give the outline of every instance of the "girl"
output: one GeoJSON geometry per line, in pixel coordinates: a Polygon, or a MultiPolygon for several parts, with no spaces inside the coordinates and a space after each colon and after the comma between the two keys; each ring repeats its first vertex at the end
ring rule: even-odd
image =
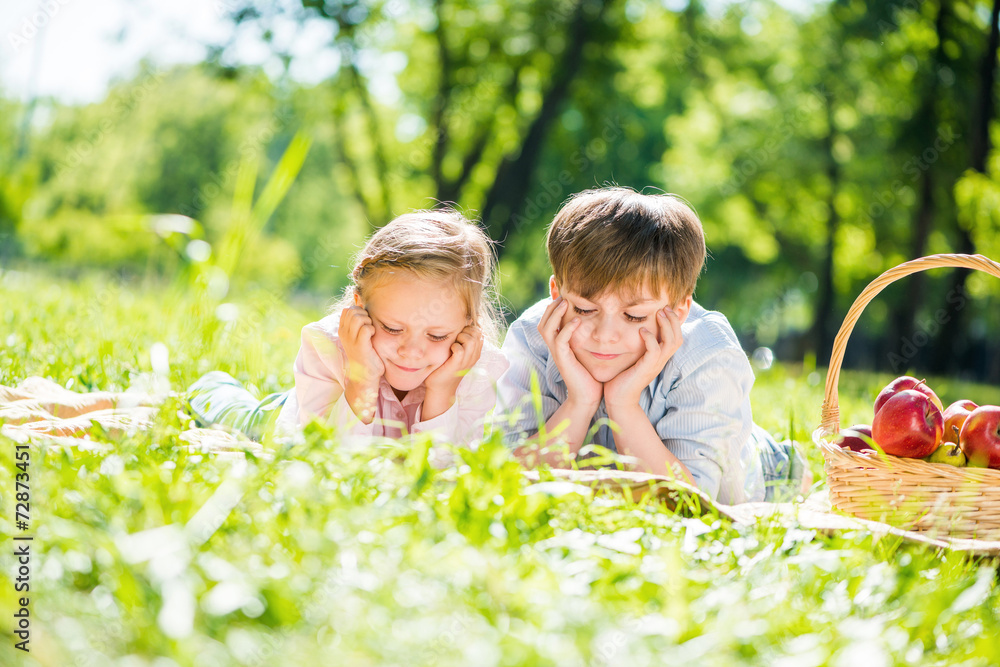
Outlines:
{"type": "Polygon", "coordinates": [[[482,437],[485,418],[495,403],[495,383],[508,364],[497,348],[500,321],[491,301],[494,260],[490,242],[481,229],[453,210],[433,210],[403,214],[376,232],[357,258],[345,296],[326,317],[303,328],[301,346],[294,364],[295,389],[257,401],[227,374],[213,371],[192,385],[191,408],[203,423],[226,423],[257,439],[280,407],[275,427],[284,434],[317,418],[354,434],[398,437],[406,433],[433,432],[436,437],[461,445],[482,437]]]}

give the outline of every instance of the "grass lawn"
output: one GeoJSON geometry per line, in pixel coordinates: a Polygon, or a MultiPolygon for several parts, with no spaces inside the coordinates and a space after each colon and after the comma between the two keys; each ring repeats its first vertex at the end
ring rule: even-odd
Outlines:
{"type": "MultiPolygon", "coordinates": [[[[245,465],[187,452],[175,436],[189,426],[176,401],[167,401],[153,429],[116,441],[113,454],[34,446],[30,461],[30,592],[15,592],[17,566],[6,538],[0,589],[4,612],[0,664],[57,666],[368,665],[786,665],[790,666],[991,665],[1000,663],[996,563],[853,532],[827,538],[809,530],[764,523],[747,529],[715,518],[678,516],[658,504],[530,485],[495,440],[462,455],[463,465],[440,471],[428,467],[425,442],[350,450],[322,430],[310,430],[305,444],[279,450],[271,461],[250,457],[245,465]],[[30,655],[14,649],[12,612],[25,594],[30,597],[30,655]]],[[[64,280],[8,272],[0,274],[0,384],[14,385],[29,375],[42,375],[77,390],[123,389],[151,370],[150,349],[161,342],[169,353],[171,387],[181,390],[206,370],[224,369],[264,393],[289,388],[300,327],[321,315],[316,305],[295,309],[267,292],[250,293],[229,307],[170,287],[129,287],[105,278],[64,280]]],[[[759,373],[753,396],[755,418],[763,427],[807,443],[819,420],[823,375],[780,365],[759,373]]],[[[889,377],[845,372],[840,385],[844,424],[870,420],[871,400],[889,377]]],[[[15,448],[0,438],[0,531],[14,537],[15,448]]],[[[946,403],[961,397],[1000,403],[999,391],[930,379],[946,403]]],[[[809,445],[813,473],[822,481],[822,456],[809,445]]]]}

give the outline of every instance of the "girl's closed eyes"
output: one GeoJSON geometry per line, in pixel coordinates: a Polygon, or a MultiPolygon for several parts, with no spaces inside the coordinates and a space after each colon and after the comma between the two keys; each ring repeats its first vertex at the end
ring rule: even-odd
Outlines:
{"type": "MultiPolygon", "coordinates": [[[[428,332],[427,335],[429,339],[435,342],[442,342],[449,339],[454,333],[436,334],[428,332]]],[[[399,335],[403,333],[403,328],[393,328],[381,322],[380,325],[383,330],[391,335],[399,335]]]]}

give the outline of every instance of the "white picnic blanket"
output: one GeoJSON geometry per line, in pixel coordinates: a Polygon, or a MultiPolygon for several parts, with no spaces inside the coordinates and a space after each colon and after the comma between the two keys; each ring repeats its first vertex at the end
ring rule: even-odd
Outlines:
{"type": "MultiPolygon", "coordinates": [[[[79,393],[66,389],[53,381],[38,377],[29,377],[13,388],[0,385],[0,434],[20,443],[45,442],[51,445],[84,449],[113,449],[113,444],[91,439],[91,432],[98,423],[111,438],[151,427],[164,397],[132,391],[79,393]]],[[[879,522],[855,518],[832,510],[825,489],[813,494],[805,502],[724,504],[715,502],[697,488],[662,476],[615,470],[551,470],[552,475],[562,484],[578,485],[582,488],[630,492],[635,498],[651,491],[672,506],[682,501],[689,508],[696,505],[698,512],[714,512],[736,523],[751,524],[766,521],[830,534],[841,531],[864,530],[877,535],[893,535],[908,541],[981,555],[1000,555],[1000,542],[941,537],[898,528],[879,522]]],[[[179,435],[192,453],[214,453],[222,458],[243,459],[245,450],[265,459],[270,455],[261,445],[239,434],[215,428],[191,428],[179,435]]],[[[546,484],[538,471],[525,471],[525,476],[539,487],[546,484]]],[[[443,459],[438,467],[448,464],[443,459]]]]}
{"type": "MultiPolygon", "coordinates": [[[[97,424],[112,438],[151,427],[160,405],[166,397],[134,391],[118,392],[73,392],[50,380],[39,377],[29,377],[14,387],[0,386],[0,434],[20,443],[43,442],[59,446],[86,449],[112,449],[114,445],[91,438],[91,433],[97,424]]],[[[248,449],[259,455],[265,454],[260,444],[225,430],[193,428],[180,433],[190,452],[215,452],[227,458],[242,458],[244,450],[248,449]]]]}

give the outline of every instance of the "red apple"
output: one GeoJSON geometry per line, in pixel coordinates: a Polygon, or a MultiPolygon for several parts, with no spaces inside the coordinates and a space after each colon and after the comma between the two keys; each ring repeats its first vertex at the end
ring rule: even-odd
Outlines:
{"type": "Polygon", "coordinates": [[[916,390],[903,390],[890,397],[875,414],[872,429],[874,439],[885,452],[896,456],[916,458],[922,458],[933,453],[942,442],[944,420],[942,413],[927,394],[916,390]]]}
{"type": "Polygon", "coordinates": [[[1000,468],[1000,407],[987,405],[975,409],[966,420],[960,434],[960,446],[967,458],[969,466],[980,467],[1000,468]]]}
{"type": "Polygon", "coordinates": [[[969,400],[960,400],[953,403],[946,408],[943,414],[944,420],[944,433],[943,438],[945,442],[950,442],[958,444],[960,432],[966,420],[972,412],[980,406],[969,400]]]}
{"type": "Polygon", "coordinates": [[[872,431],[870,426],[863,424],[859,424],[843,429],[839,432],[837,442],[843,448],[859,452],[873,449],[872,445],[861,436],[866,436],[870,441],[872,438],[872,431]]]}
{"type": "Polygon", "coordinates": [[[899,392],[906,390],[915,390],[926,394],[937,408],[943,412],[944,408],[940,399],[933,390],[926,385],[923,380],[919,380],[910,376],[901,376],[891,382],[880,392],[875,401],[874,406],[874,411],[876,415],[888,399],[899,392]]]}

